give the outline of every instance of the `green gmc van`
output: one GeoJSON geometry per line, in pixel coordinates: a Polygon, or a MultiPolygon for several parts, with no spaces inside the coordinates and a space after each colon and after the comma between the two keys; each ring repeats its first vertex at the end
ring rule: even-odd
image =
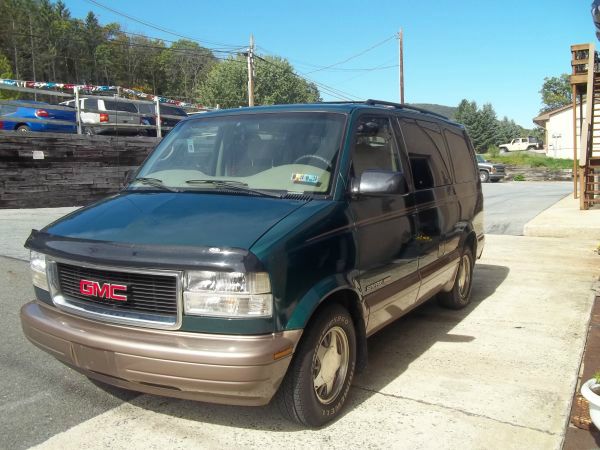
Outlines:
{"type": "Polygon", "coordinates": [[[120,193],[79,210],[31,234],[25,245],[30,249],[35,300],[23,306],[20,314],[24,333],[32,343],[92,379],[131,390],[167,396],[236,405],[263,405],[275,400],[286,417],[315,428],[337,417],[346,401],[355,372],[367,365],[367,337],[435,295],[442,305],[459,309],[469,304],[474,262],[483,253],[483,198],[473,148],[463,127],[441,116],[411,106],[370,100],[363,102],[274,106],[215,111],[181,121],[158,145],[120,193]]]}

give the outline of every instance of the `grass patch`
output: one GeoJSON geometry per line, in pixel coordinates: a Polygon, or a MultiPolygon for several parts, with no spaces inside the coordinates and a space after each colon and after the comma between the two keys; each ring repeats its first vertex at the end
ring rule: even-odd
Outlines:
{"type": "Polygon", "coordinates": [[[523,166],[535,168],[545,168],[557,170],[560,169],[573,169],[573,160],[569,159],[559,159],[546,157],[545,155],[525,152],[519,152],[504,154],[496,154],[496,152],[492,152],[485,155],[491,162],[509,165],[523,166]]]}

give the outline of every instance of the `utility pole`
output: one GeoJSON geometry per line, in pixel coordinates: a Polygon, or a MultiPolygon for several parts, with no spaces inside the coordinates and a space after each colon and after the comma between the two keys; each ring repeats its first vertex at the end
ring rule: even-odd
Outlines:
{"type": "Polygon", "coordinates": [[[403,52],[403,31],[401,28],[398,34],[399,46],[399,83],[400,99],[400,103],[404,104],[404,75],[403,52]]]}
{"type": "Polygon", "coordinates": [[[250,36],[250,44],[247,55],[248,71],[248,106],[254,106],[254,39],[252,33],[250,36]]]}

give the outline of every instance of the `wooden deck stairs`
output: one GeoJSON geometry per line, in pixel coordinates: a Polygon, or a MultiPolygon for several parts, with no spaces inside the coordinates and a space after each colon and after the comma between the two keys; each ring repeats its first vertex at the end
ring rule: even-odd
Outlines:
{"type": "MultiPolygon", "coordinates": [[[[572,67],[571,83],[573,92],[573,104],[574,112],[579,105],[581,111],[579,120],[574,120],[575,151],[576,155],[575,160],[578,166],[580,209],[588,209],[593,207],[600,208],[600,60],[593,44],[580,44],[571,47],[572,57],[571,63],[572,67]],[[580,152],[576,152],[578,146],[580,152]],[[585,103],[585,112],[583,107],[585,103]],[[577,138],[579,134],[579,143],[577,138]]],[[[575,193],[577,196],[577,185],[575,185],[575,193]]]]}

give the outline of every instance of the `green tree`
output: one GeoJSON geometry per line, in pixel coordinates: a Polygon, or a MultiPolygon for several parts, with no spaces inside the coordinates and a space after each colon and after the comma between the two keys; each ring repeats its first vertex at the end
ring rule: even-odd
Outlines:
{"type": "Polygon", "coordinates": [[[498,122],[498,129],[497,140],[494,144],[501,144],[510,142],[512,139],[520,137],[522,134],[522,128],[513,121],[515,120],[510,120],[505,116],[502,120],[498,122]]]}
{"type": "Polygon", "coordinates": [[[563,74],[558,77],[548,77],[544,78],[544,82],[540,91],[539,91],[542,97],[542,103],[543,105],[540,111],[541,113],[571,104],[572,100],[572,91],[568,74],[563,74]]]}
{"type": "MultiPolygon", "coordinates": [[[[0,53],[0,78],[7,79],[11,79],[13,75],[11,66],[7,57],[0,53]]],[[[16,98],[15,93],[11,91],[5,90],[0,89],[0,100],[7,99],[16,98]]]]}
{"type": "Polygon", "coordinates": [[[175,42],[168,48],[162,51],[161,57],[162,61],[162,69],[167,79],[166,95],[179,97],[190,96],[197,90],[211,68],[216,63],[216,59],[211,51],[192,41],[182,39],[175,42]]]}
{"type": "Polygon", "coordinates": [[[490,146],[497,144],[500,131],[496,114],[492,105],[488,103],[484,104],[482,108],[478,108],[476,102],[463,99],[458,106],[455,116],[455,120],[464,125],[470,137],[477,152],[486,152],[490,146]]]}
{"type": "MultiPolygon", "coordinates": [[[[255,105],[302,103],[315,102],[320,100],[319,91],[315,85],[294,74],[292,67],[287,60],[273,57],[267,57],[256,60],[255,91],[255,105]]],[[[239,56],[219,63],[213,67],[200,87],[197,92],[199,98],[204,104],[213,106],[218,105],[225,108],[243,106],[248,105],[247,72],[246,58],[239,56]]]]}

